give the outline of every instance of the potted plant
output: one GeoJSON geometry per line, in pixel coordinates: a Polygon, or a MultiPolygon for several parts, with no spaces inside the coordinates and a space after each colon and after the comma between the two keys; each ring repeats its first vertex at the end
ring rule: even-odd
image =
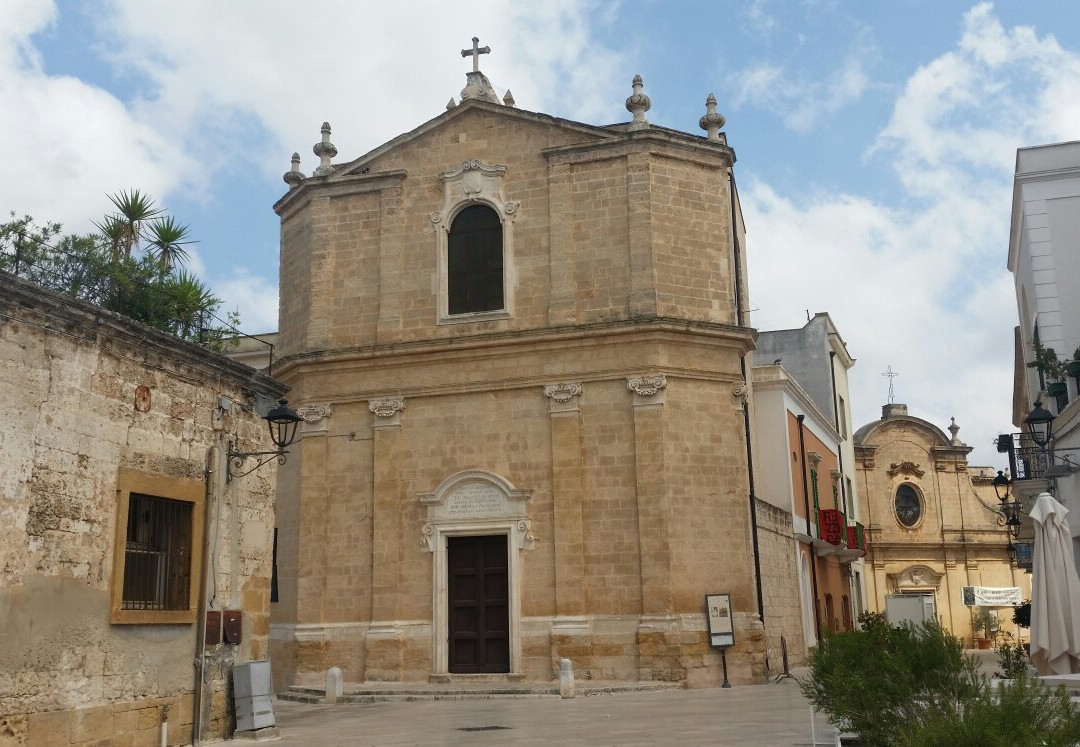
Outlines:
{"type": "Polygon", "coordinates": [[[1080,346],[1078,346],[1073,354],[1073,359],[1067,363],[1068,374],[1080,382],[1080,346]]]}
{"type": "Polygon", "coordinates": [[[1069,366],[1058,358],[1055,350],[1051,347],[1044,347],[1038,339],[1033,342],[1034,357],[1026,366],[1037,369],[1047,382],[1047,394],[1056,397],[1064,395],[1066,390],[1065,379],[1070,373],[1069,366]]]}
{"type": "Polygon", "coordinates": [[[1030,627],[1031,617],[1031,600],[1029,599],[1021,603],[1014,606],[1013,621],[1018,626],[1027,628],[1030,627]]]}
{"type": "Polygon", "coordinates": [[[998,434],[996,441],[996,448],[998,453],[1008,453],[1012,445],[1012,434],[998,434]]]}
{"type": "Polygon", "coordinates": [[[981,636],[975,638],[977,648],[982,649],[991,649],[993,641],[993,630],[996,626],[996,621],[990,609],[984,606],[975,607],[972,618],[972,626],[973,634],[981,632],[981,636]]]}

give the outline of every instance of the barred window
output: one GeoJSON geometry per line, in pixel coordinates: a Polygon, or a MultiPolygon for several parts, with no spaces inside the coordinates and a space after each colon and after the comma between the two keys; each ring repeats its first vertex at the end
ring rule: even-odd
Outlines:
{"type": "Polygon", "coordinates": [[[125,610],[187,610],[190,593],[191,575],[192,503],[140,494],[131,494],[129,498],[122,598],[121,608],[125,610]]]}
{"type": "Polygon", "coordinates": [[[182,624],[195,622],[202,553],[202,543],[205,503],[205,483],[201,480],[121,468],[118,472],[111,594],[110,622],[117,624],[182,624]]]}

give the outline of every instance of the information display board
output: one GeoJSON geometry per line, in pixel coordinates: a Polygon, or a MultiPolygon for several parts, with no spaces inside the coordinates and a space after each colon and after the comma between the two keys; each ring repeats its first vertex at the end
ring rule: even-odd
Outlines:
{"type": "Polygon", "coordinates": [[[709,629],[710,645],[719,648],[727,648],[735,645],[735,640],[730,598],[730,593],[706,595],[706,606],[709,629]]]}

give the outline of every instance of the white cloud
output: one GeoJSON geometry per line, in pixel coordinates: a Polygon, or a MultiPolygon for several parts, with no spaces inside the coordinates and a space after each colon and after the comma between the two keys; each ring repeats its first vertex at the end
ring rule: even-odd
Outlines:
{"type": "Polygon", "coordinates": [[[1062,50],[1051,36],[1039,37],[1029,28],[1004,29],[985,3],[966,13],[958,46],[913,72],[898,97],[890,120],[878,137],[870,153],[888,161],[908,197],[902,207],[884,205],[854,195],[814,194],[784,198],[762,182],[743,186],[743,205],[750,233],[752,299],[760,308],[753,321],[762,328],[788,328],[800,323],[806,311],[829,311],[858,361],[850,376],[859,424],[879,418],[888,383],[879,375],[890,364],[902,374],[896,381],[897,401],[909,403],[912,413],[945,428],[954,415],[962,428],[960,438],[976,448],[971,460],[986,465],[1000,460],[989,446],[991,435],[1011,427],[1012,331],[1017,319],[1012,279],[1005,268],[1013,161],[1017,146],[1078,137],[1076,111],[1080,88],[1080,56],[1062,50]]]}
{"type": "Polygon", "coordinates": [[[789,129],[799,132],[807,132],[822,125],[832,115],[857,102],[873,84],[865,67],[875,51],[862,33],[841,65],[824,76],[805,71],[792,72],[787,65],[780,65],[772,62],[757,64],[736,72],[733,78],[737,86],[734,96],[734,103],[737,108],[749,103],[777,114],[789,129]]]}
{"type": "Polygon", "coordinates": [[[212,282],[215,294],[224,300],[222,314],[234,311],[239,311],[242,329],[256,334],[278,330],[278,285],[263,277],[253,275],[243,269],[237,269],[235,276],[229,279],[217,279],[212,282]]]}

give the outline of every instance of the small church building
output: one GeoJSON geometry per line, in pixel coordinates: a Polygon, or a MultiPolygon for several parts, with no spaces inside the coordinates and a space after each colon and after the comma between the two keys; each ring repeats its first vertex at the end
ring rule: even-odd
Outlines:
{"type": "Polygon", "coordinates": [[[288,386],[304,423],[278,481],[276,595],[270,635],[276,687],[321,682],[327,667],[340,667],[349,682],[448,681],[477,674],[549,682],[561,658],[571,659],[578,679],[675,682],[715,686],[721,679],[721,652],[710,645],[705,595],[728,593],[734,646],[726,652],[729,678],[746,682],[767,672],[759,551],[755,546],[748,444],[748,376],[756,332],[749,324],[743,223],[732,171],[735,159],[711,94],[697,136],[649,123],[642,79],[634,77],[625,124],[594,126],[517,108],[509,91],[500,99],[479,67],[476,41],[466,87],[445,112],[361,156],[339,163],[325,123],[313,175],[302,174],[295,154],[287,193],[273,206],[281,221],[280,333],[273,375],[288,386]]]}

